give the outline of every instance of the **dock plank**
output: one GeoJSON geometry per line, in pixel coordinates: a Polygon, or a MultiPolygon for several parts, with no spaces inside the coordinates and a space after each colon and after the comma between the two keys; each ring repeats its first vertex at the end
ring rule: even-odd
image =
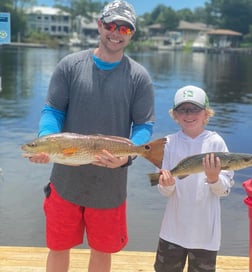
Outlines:
{"type": "MultiPolygon", "coordinates": [[[[41,247],[16,247],[0,246],[0,272],[45,272],[45,266],[48,249],[41,247]]],[[[112,264],[112,272],[154,272],[153,265],[155,257],[155,252],[150,252],[122,251],[113,255],[112,264]]],[[[249,272],[249,257],[223,256],[217,256],[217,272],[249,272]]],[[[71,249],[71,263],[69,272],[80,272],[87,271],[87,268],[89,256],[89,250],[85,249],[71,249]]]]}

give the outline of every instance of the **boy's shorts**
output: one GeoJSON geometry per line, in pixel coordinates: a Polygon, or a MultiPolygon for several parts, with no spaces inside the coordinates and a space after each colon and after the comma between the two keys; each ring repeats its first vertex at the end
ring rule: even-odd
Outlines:
{"type": "Polygon", "coordinates": [[[112,253],[120,251],[128,242],[126,218],[126,200],[119,207],[108,209],[99,209],[83,207],[72,203],[59,196],[51,182],[46,189],[46,197],[44,201],[44,210],[46,218],[46,239],[48,248],[54,250],[62,250],[69,249],[79,244],[83,243],[84,232],[86,229],[87,238],[89,246],[95,250],[107,253],[112,253]]]}
{"type": "Polygon", "coordinates": [[[216,272],[216,263],[217,251],[213,251],[202,249],[188,249],[173,243],[163,240],[161,237],[159,240],[154,267],[156,272],[183,272],[185,267],[186,259],[187,257],[188,265],[188,271],[193,272],[216,272]]]}

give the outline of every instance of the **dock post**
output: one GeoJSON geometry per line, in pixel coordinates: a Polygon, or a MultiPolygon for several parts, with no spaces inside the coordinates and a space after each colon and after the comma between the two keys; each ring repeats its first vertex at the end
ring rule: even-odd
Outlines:
{"type": "Polygon", "coordinates": [[[243,182],[243,184],[242,184],[247,194],[247,196],[244,200],[244,202],[248,207],[249,226],[249,240],[250,238],[249,245],[249,272],[252,272],[252,179],[250,179],[248,180],[243,182]]]}

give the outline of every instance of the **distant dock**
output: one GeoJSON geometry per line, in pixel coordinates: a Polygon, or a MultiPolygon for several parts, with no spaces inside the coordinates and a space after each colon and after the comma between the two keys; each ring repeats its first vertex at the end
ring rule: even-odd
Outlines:
{"type": "Polygon", "coordinates": [[[252,48],[223,48],[205,47],[206,48],[200,47],[198,48],[194,47],[196,48],[192,48],[192,52],[212,53],[223,54],[221,53],[236,54],[252,54],[252,48]]]}
{"type": "MultiPolygon", "coordinates": [[[[48,249],[43,247],[16,247],[0,246],[0,272],[15,272],[19,271],[26,272],[40,272],[45,271],[46,260],[48,249]]],[[[153,265],[155,258],[155,252],[122,251],[121,252],[114,254],[112,258],[112,272],[154,272],[153,265]]],[[[249,257],[223,256],[217,256],[217,272],[249,272],[249,257]]],[[[85,249],[71,249],[71,263],[69,272],[82,272],[87,271],[89,256],[89,250],[85,249]]]]}
{"type": "Polygon", "coordinates": [[[0,44],[0,48],[3,47],[22,47],[37,48],[47,48],[47,45],[45,44],[29,43],[13,42],[12,42],[8,44],[0,44]]]}

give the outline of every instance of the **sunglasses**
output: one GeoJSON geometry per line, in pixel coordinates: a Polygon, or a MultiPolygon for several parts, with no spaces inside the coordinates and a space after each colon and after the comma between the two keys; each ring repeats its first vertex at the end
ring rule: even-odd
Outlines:
{"type": "Polygon", "coordinates": [[[133,28],[129,26],[125,25],[119,25],[114,22],[107,23],[103,22],[103,25],[105,29],[111,32],[115,32],[113,31],[118,30],[119,33],[123,35],[129,35],[133,33],[133,28]]]}
{"type": "Polygon", "coordinates": [[[175,111],[179,114],[181,115],[186,114],[190,114],[188,113],[192,114],[196,114],[200,113],[203,109],[198,107],[191,108],[187,108],[181,107],[182,108],[177,108],[175,111]]]}

